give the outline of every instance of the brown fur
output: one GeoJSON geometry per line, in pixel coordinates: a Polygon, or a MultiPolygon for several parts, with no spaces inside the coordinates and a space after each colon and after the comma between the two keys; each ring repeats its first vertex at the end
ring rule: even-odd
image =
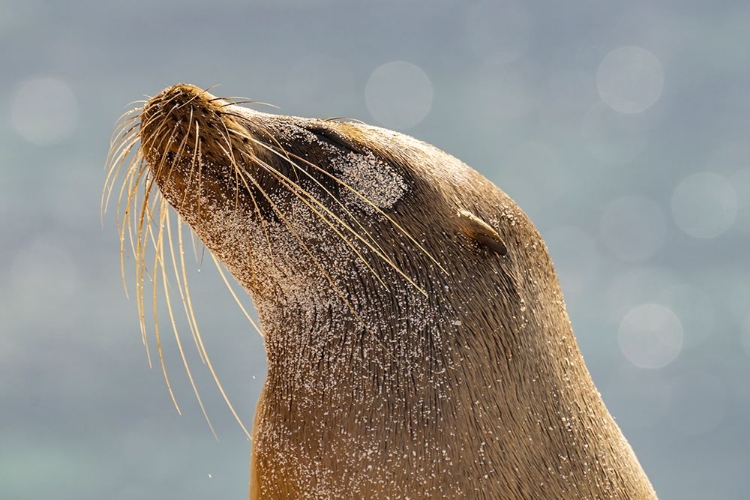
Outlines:
{"type": "Polygon", "coordinates": [[[513,201],[485,178],[447,153],[403,135],[360,124],[270,115],[244,110],[195,87],[178,84],[147,102],[140,116],[141,152],[162,194],[253,297],[266,341],[269,373],[255,414],[250,499],[330,498],[651,499],[656,495],[631,449],[602,402],[578,350],[552,263],[540,234],[513,201]],[[372,193],[343,184],[341,170],[364,167],[365,174],[377,176],[372,193]],[[392,198],[371,202],[386,186],[395,190],[392,198]]]}

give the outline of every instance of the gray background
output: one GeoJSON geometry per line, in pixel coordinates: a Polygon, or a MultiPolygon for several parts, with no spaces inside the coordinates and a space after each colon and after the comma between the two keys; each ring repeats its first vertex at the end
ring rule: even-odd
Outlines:
{"type": "MultiPolygon", "coordinates": [[[[750,217],[750,6],[744,1],[597,2],[592,0],[512,2],[278,1],[82,1],[0,0],[0,378],[0,499],[246,498],[250,447],[192,349],[187,351],[220,440],[214,439],[204,421],[169,337],[164,340],[167,360],[182,417],[173,408],[158,365],[149,370],[139,333],[135,302],[122,291],[114,210],[100,223],[99,205],[110,132],[127,103],[177,82],[221,86],[214,92],[274,103],[286,114],[352,117],[403,130],[458,156],[498,184],[527,211],[547,240],[559,273],[577,338],[598,387],[663,499],[750,498],[750,268],[747,257],[750,217]]],[[[265,369],[263,347],[207,261],[195,265],[191,283],[198,319],[215,366],[242,418],[250,424],[265,369]]]]}

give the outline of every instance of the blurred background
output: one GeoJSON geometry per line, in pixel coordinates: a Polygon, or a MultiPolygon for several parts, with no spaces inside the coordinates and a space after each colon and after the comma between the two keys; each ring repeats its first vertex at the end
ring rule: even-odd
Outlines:
{"type": "MultiPolygon", "coordinates": [[[[19,1],[0,0],[0,469],[0,499],[49,499],[247,498],[250,445],[188,342],[188,355],[219,440],[211,434],[188,383],[167,324],[163,323],[165,357],[182,417],[173,406],[157,362],[149,369],[132,292],[132,255],[125,257],[131,299],[122,290],[114,209],[100,221],[100,197],[111,130],[129,103],[178,82],[220,86],[213,93],[274,103],[285,114],[322,117],[345,116],[403,131],[454,154],[490,178],[525,209],[546,239],[561,280],[575,332],[593,378],[662,499],[750,499],[750,29],[750,5],[745,1],[680,0],[613,2],[586,0],[430,2],[314,0],[19,1]]],[[[242,419],[250,426],[265,371],[263,346],[207,259],[194,264],[190,283],[197,315],[212,361],[242,419]]]]}

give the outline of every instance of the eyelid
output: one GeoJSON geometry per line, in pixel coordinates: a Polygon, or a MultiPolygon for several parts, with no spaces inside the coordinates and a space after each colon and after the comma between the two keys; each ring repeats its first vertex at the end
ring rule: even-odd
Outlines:
{"type": "Polygon", "coordinates": [[[344,135],[333,129],[320,125],[312,125],[307,127],[306,127],[308,131],[338,147],[358,153],[363,153],[364,151],[353,143],[344,135]]]}

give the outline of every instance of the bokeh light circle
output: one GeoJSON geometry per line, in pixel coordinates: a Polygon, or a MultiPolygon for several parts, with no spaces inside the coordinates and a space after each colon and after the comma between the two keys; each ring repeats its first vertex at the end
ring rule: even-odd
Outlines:
{"type": "Polygon", "coordinates": [[[725,232],[734,222],[737,214],[738,206],[737,196],[732,184],[723,177],[713,172],[700,172],[689,176],[682,180],[674,190],[671,201],[672,212],[675,222],[685,233],[696,238],[714,238],[725,232]]]}
{"type": "Polygon", "coordinates": [[[649,51],[637,46],[625,46],[617,49],[609,53],[601,62],[598,68],[596,77],[598,90],[602,100],[617,112],[630,114],[643,112],[654,104],[660,98],[664,82],[664,71],[658,58],[649,51]]]}
{"type": "Polygon", "coordinates": [[[404,130],[414,126],[423,120],[429,112],[432,105],[433,89],[429,78],[423,70],[417,66],[403,61],[394,61],[378,67],[371,75],[366,85],[365,92],[366,104],[372,116],[385,127],[404,130]]]}
{"type": "Polygon", "coordinates": [[[635,366],[646,369],[656,369],[664,367],[676,359],[682,349],[683,339],[683,329],[680,321],[670,309],[657,304],[650,303],[638,306],[630,310],[623,318],[619,326],[618,339],[621,352],[635,366]]]}

